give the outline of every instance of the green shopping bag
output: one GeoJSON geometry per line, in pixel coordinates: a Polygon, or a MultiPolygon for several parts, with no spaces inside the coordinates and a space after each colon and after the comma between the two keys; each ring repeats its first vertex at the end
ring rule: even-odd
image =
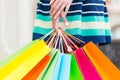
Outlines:
{"type": "Polygon", "coordinates": [[[70,75],[70,80],[84,80],[83,76],[79,68],[75,58],[74,54],[70,54],[72,57],[71,62],[70,75]]]}
{"type": "Polygon", "coordinates": [[[40,75],[37,80],[52,80],[52,74],[56,64],[58,57],[58,56],[60,53],[61,52],[56,49],[53,49],[54,53],[53,53],[50,61],[46,67],[40,75]]]}
{"type": "Polygon", "coordinates": [[[28,44],[26,45],[22,48],[7,58],[1,62],[0,63],[0,69],[6,65],[13,60],[18,56],[28,49],[32,46],[36,44],[39,40],[36,40],[32,41],[28,44]]]}
{"type": "Polygon", "coordinates": [[[58,58],[53,71],[52,76],[52,80],[60,80],[58,79],[60,74],[58,73],[60,73],[60,69],[62,65],[61,62],[62,64],[62,56],[63,56],[61,52],[58,56],[58,58]]]}

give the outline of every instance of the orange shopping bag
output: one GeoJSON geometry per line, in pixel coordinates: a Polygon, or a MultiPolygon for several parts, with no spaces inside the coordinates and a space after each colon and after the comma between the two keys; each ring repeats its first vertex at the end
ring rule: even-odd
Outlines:
{"type": "Polygon", "coordinates": [[[41,73],[49,61],[50,60],[50,56],[48,55],[46,55],[33,69],[25,76],[24,77],[22,80],[36,80],[37,78],[41,73]]]}
{"type": "Polygon", "coordinates": [[[95,46],[96,45],[91,42],[90,42],[86,44],[83,48],[89,58],[96,68],[102,78],[102,80],[120,80],[120,72],[118,68],[102,53],[104,52],[102,52],[95,46]]]}

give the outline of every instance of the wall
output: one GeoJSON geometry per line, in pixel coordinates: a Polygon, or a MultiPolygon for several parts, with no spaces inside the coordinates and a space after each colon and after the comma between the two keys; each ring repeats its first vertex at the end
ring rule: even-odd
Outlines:
{"type": "Polygon", "coordinates": [[[6,58],[6,57],[10,55],[14,52],[16,51],[24,45],[31,41],[32,37],[32,30],[34,22],[35,12],[36,3],[35,0],[0,0],[0,60],[2,60],[6,58]]]}

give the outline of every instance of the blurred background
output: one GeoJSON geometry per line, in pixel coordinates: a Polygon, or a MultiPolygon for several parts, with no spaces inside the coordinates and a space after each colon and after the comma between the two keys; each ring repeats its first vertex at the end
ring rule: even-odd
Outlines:
{"type": "MultiPolygon", "coordinates": [[[[15,52],[26,44],[30,42],[32,38],[32,34],[31,33],[33,28],[34,22],[35,13],[36,5],[36,1],[38,0],[0,0],[0,61],[4,60],[4,59],[10,55],[15,52]]],[[[109,14],[111,26],[112,34],[112,43],[107,45],[100,46],[101,49],[118,68],[120,69],[120,19],[119,21],[120,17],[120,0],[106,0],[109,14]]]]}
{"type": "Polygon", "coordinates": [[[120,69],[120,19],[119,21],[120,17],[120,6],[119,6],[120,4],[120,0],[106,0],[107,4],[108,11],[110,20],[111,27],[112,33],[112,43],[107,45],[101,46],[100,47],[103,52],[109,57],[116,66],[120,69]]]}

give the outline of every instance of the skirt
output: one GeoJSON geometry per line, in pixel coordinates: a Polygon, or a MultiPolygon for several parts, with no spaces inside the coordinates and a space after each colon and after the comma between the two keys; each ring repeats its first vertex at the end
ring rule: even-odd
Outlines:
{"type": "MultiPolygon", "coordinates": [[[[102,44],[106,44],[111,42],[111,34],[109,21],[108,14],[105,1],[103,0],[73,0],[73,1],[68,12],[66,17],[69,24],[69,26],[65,26],[61,18],[60,17],[59,23],[58,25],[65,31],[74,36],[86,42],[93,41],[95,43],[102,44]]],[[[48,33],[48,32],[52,30],[52,21],[50,17],[49,10],[50,12],[50,3],[49,5],[50,0],[40,0],[37,4],[36,14],[34,27],[33,30],[33,40],[37,39],[48,33]]]]}

